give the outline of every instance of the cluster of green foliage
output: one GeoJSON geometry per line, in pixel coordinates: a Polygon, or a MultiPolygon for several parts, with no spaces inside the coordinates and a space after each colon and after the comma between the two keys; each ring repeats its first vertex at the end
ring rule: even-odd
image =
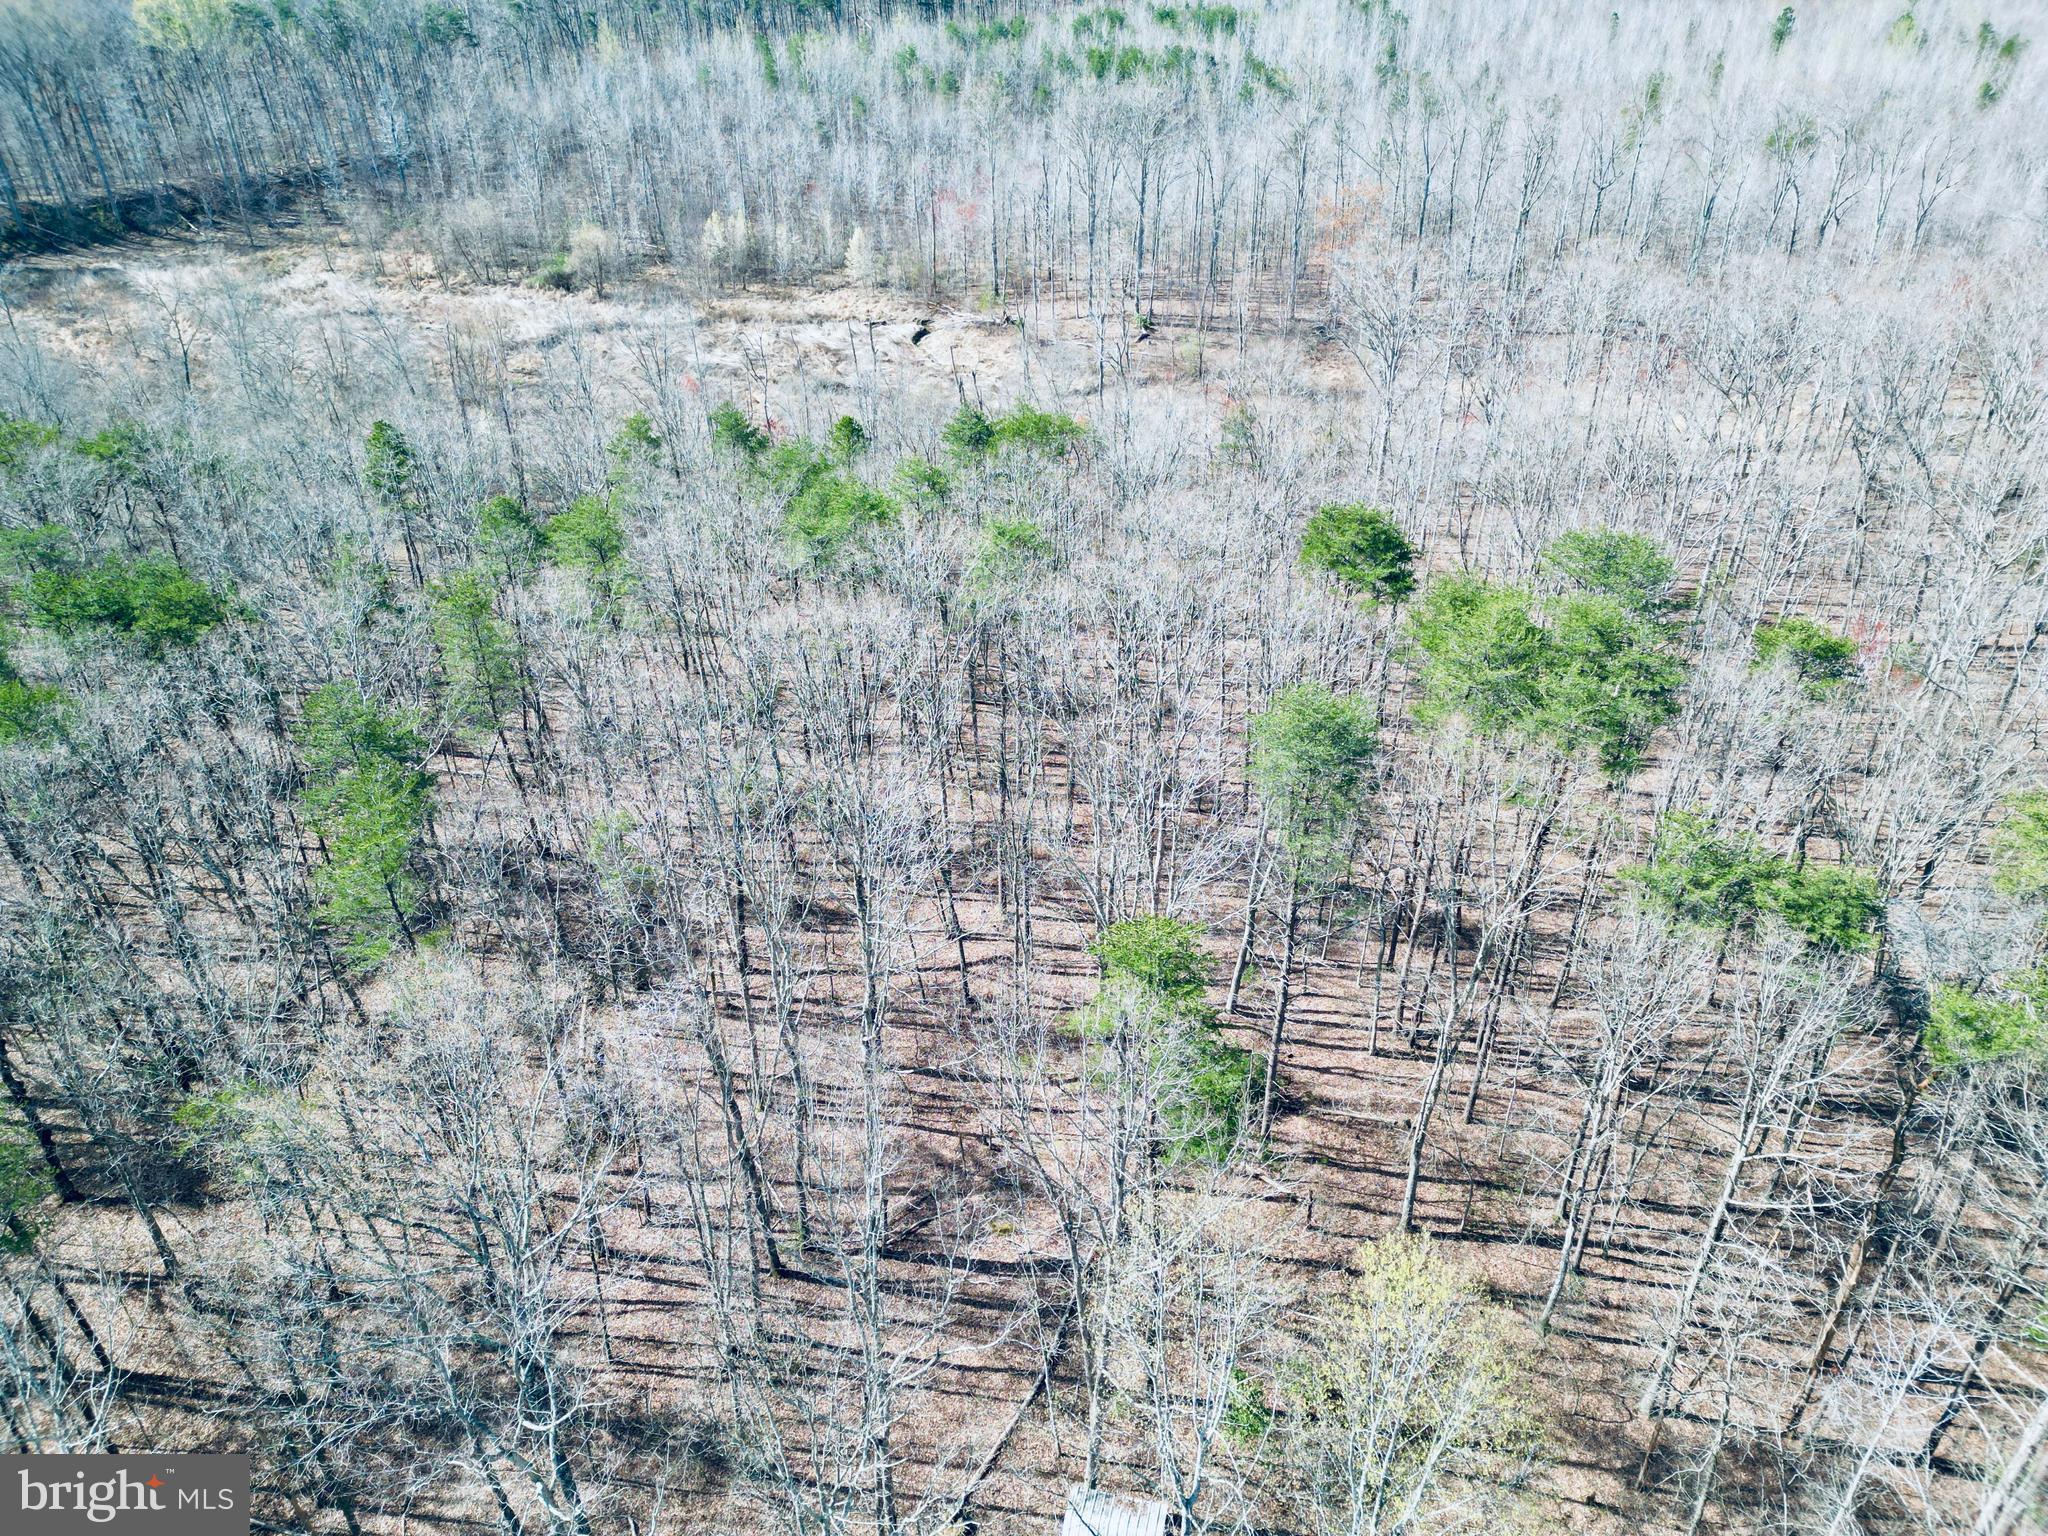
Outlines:
{"type": "Polygon", "coordinates": [[[38,449],[52,446],[58,442],[61,434],[54,428],[26,418],[0,418],[0,471],[12,472],[24,467],[38,449]]]}
{"type": "Polygon", "coordinates": [[[1203,995],[1210,978],[1210,964],[1200,947],[1200,930],[1190,923],[1162,917],[1144,917],[1112,925],[1091,949],[1104,969],[1102,994],[1075,1018],[1083,1038],[1106,1044],[1121,1029],[1135,1029],[1138,1037],[1130,1043],[1145,1052],[1160,1086],[1156,1110],[1166,1160],[1221,1163],[1238,1147],[1245,1111],[1263,1085],[1263,1066],[1254,1055],[1224,1040],[1203,995]]]}
{"type": "Polygon", "coordinates": [[[964,80],[959,69],[949,66],[942,69],[920,64],[918,51],[914,45],[904,44],[892,57],[891,62],[900,85],[907,90],[917,85],[930,94],[951,97],[959,95],[964,80]]]}
{"type": "Polygon", "coordinates": [[[9,1125],[0,1128],[0,1252],[18,1254],[31,1250],[46,1221],[42,1209],[55,1184],[39,1147],[25,1128],[9,1125]]]}
{"type": "Polygon", "coordinates": [[[1932,989],[1924,1039],[1931,1064],[1944,1071],[2021,1057],[2040,1057],[2048,1052],[2048,968],[2037,968],[1998,984],[1969,986],[1941,982],[1932,989]]]}
{"type": "Polygon", "coordinates": [[[413,449],[401,430],[387,421],[380,419],[373,422],[367,436],[364,475],[365,483],[385,506],[394,506],[417,494],[418,464],[413,449]]]}
{"type": "Polygon", "coordinates": [[[921,457],[911,456],[899,462],[894,473],[893,484],[897,494],[905,504],[922,513],[931,513],[943,507],[951,497],[953,485],[952,478],[945,470],[921,457]]]}
{"type": "Polygon", "coordinates": [[[576,285],[569,252],[557,251],[544,258],[527,279],[527,285],[541,291],[563,293],[571,291],[576,285]]]}
{"type": "Polygon", "coordinates": [[[33,683],[21,675],[12,658],[10,632],[0,624],[0,744],[41,742],[53,735],[61,721],[65,697],[61,689],[52,685],[33,683]]]}
{"type": "MultiPolygon", "coordinates": [[[[2037,964],[2016,974],[1938,983],[1932,990],[1925,1039],[1930,1059],[1937,1069],[1948,1070],[2017,1058],[2048,1059],[2048,965],[2037,964]]],[[[2048,913],[2048,791],[2032,790],[2013,796],[2006,804],[2007,815],[1991,836],[1992,887],[2023,909],[2031,909],[2037,926],[2048,913]]]]}
{"type": "Polygon", "coordinates": [[[1344,1289],[1320,1303],[1282,1381],[1287,1410],[1281,1429],[1288,1458],[1297,1469],[1310,1511],[1407,1510],[1402,1528],[1420,1531],[1454,1528],[1456,1515],[1434,1507],[1446,1467],[1473,1481],[1497,1482],[1526,1460],[1539,1442],[1539,1423],[1530,1396],[1526,1351],[1482,1285],[1461,1274],[1426,1237],[1395,1234],[1361,1246],[1344,1289]]]}
{"type": "Polygon", "coordinates": [[[965,589],[971,600],[980,602],[1019,586],[1036,572],[1049,566],[1056,557],[1055,545],[1035,521],[1023,518],[991,521],[982,528],[981,544],[965,575],[965,589]]]}
{"type": "Polygon", "coordinates": [[[1851,868],[1803,865],[1764,850],[1752,836],[1720,834],[1712,819],[1698,812],[1668,813],[1659,824],[1648,863],[1623,872],[1658,906],[1685,921],[1732,930],[1752,930],[1764,915],[1774,915],[1816,948],[1834,952],[1860,952],[1872,946],[1884,908],[1875,877],[1851,868]]]}
{"type": "Polygon", "coordinates": [[[654,467],[664,446],[651,421],[643,412],[633,412],[628,415],[607,446],[607,455],[610,465],[608,479],[615,487],[632,483],[654,467]]]}
{"type": "Polygon", "coordinates": [[[1275,1424],[1275,1414],[1268,1402],[1264,1387],[1250,1372],[1241,1367],[1233,1367],[1221,1421],[1224,1434],[1241,1445],[1257,1445],[1267,1438],[1275,1424]]]}
{"type": "Polygon", "coordinates": [[[1561,535],[1544,549],[1541,559],[1544,569],[1578,590],[1614,600],[1629,612],[1647,616],[1667,615],[1679,606],[1672,592],[1676,574],[1672,560],[1651,538],[1612,530],[1578,530],[1561,535]]]}
{"type": "Polygon", "coordinates": [[[413,941],[412,920],[423,894],[411,867],[431,809],[431,779],[422,769],[427,745],[411,712],[383,707],[350,683],[331,683],[309,695],[295,733],[305,772],[300,798],[308,823],[321,838],[326,858],[313,877],[320,901],[317,915],[335,931],[344,955],[360,967],[378,964],[399,940],[413,941]]]}
{"type": "Polygon", "coordinates": [[[993,418],[971,403],[963,403],[943,429],[942,437],[950,455],[960,462],[974,462],[1007,450],[1028,451],[1052,457],[1063,457],[1087,442],[1087,429],[1075,418],[1021,404],[993,418]]]}
{"type": "Polygon", "coordinates": [[[834,463],[842,466],[849,465],[864,456],[871,445],[869,435],[860,421],[852,415],[842,415],[834,423],[827,436],[826,452],[834,463]]]}
{"type": "Polygon", "coordinates": [[[2048,791],[2032,790],[2013,796],[2007,803],[2007,816],[1992,837],[1993,878],[1996,888],[2019,902],[2032,905],[2048,905],[2048,791]]]}
{"type": "Polygon", "coordinates": [[[1204,37],[1212,41],[1219,37],[1235,36],[1245,14],[1229,4],[1197,4],[1180,7],[1159,6],[1153,9],[1152,16],[1160,25],[1176,30],[1191,27],[1201,32],[1204,37]]]}
{"type": "MultiPolygon", "coordinates": [[[[903,508],[896,499],[852,474],[848,467],[867,453],[870,437],[858,419],[844,415],[833,424],[824,449],[800,440],[776,446],[730,402],[723,402],[709,416],[714,442],[737,457],[750,475],[782,498],[782,531],[809,564],[829,565],[873,530],[899,524],[903,508]]],[[[942,484],[944,477],[926,465],[942,484]]]]}
{"type": "Polygon", "coordinates": [[[1988,67],[1989,75],[1980,83],[1976,103],[1981,109],[1993,106],[2004,97],[2010,85],[2021,55],[2027,49],[2027,39],[2016,33],[2002,35],[1988,20],[1980,23],[1977,35],[1977,50],[1980,61],[1988,67]]]}
{"type": "Polygon", "coordinates": [[[1461,575],[1434,581],[1409,619],[1408,638],[1419,663],[1422,698],[1416,713],[1425,723],[1457,714],[1482,734],[1516,733],[1570,750],[1591,744],[1607,774],[1620,779],[1639,765],[1654,731],[1674,714],[1686,672],[1663,601],[1648,595],[1670,584],[1643,568],[1631,536],[1610,533],[1569,536],[1548,550],[1547,566],[1577,587],[1540,608],[1532,592],[1461,575]]]}
{"type": "Polygon", "coordinates": [[[1022,14],[1005,20],[985,20],[969,28],[955,21],[947,21],[945,29],[948,37],[956,44],[970,51],[993,44],[1022,42],[1028,37],[1032,26],[1031,18],[1022,14]]]}
{"type": "Polygon", "coordinates": [[[1085,39],[1109,39],[1124,29],[1128,19],[1122,10],[1112,7],[1104,7],[1091,11],[1083,11],[1074,16],[1070,25],[1075,37],[1085,39]]]}
{"type": "Polygon", "coordinates": [[[144,428],[129,422],[116,422],[87,437],[79,439],[73,446],[78,455],[101,466],[121,478],[131,480],[139,478],[152,445],[150,436],[144,428]]]}
{"type": "Polygon", "coordinates": [[[432,592],[432,628],[442,660],[450,718],[470,725],[492,725],[501,719],[518,695],[522,670],[521,648],[509,625],[495,614],[495,589],[482,573],[474,569],[456,572],[437,583],[432,592]]]}
{"type": "Polygon", "coordinates": [[[1854,639],[1837,633],[1804,616],[1791,615],[1777,621],[1760,625],[1753,634],[1755,665],[1764,669],[1782,663],[1789,665],[1805,692],[1818,700],[1852,676],[1859,647],[1854,639]]]}
{"type": "Polygon", "coordinates": [[[832,455],[799,442],[775,448],[764,464],[765,478],[784,497],[783,533],[810,563],[830,564],[874,528],[895,526],[901,519],[901,508],[894,498],[836,467],[832,455]]]}
{"type": "Polygon", "coordinates": [[[541,532],[541,545],[550,564],[582,572],[601,612],[613,612],[630,583],[626,558],[626,538],[622,518],[613,495],[588,494],[576,498],[550,519],[541,532]]]}
{"type": "Polygon", "coordinates": [[[48,524],[32,528],[0,531],[0,562],[27,576],[19,595],[23,613],[33,624],[66,638],[87,634],[119,635],[135,640],[153,658],[173,648],[190,645],[237,613],[229,597],[191,577],[176,561],[163,557],[126,558],[110,555],[91,562],[81,555],[67,530],[48,524]]]}
{"type": "Polygon", "coordinates": [[[203,1156],[205,1162],[235,1184],[246,1186],[259,1182],[266,1157],[279,1153],[291,1154],[300,1128],[291,1099],[274,1088],[253,1080],[242,1079],[214,1087],[198,1088],[187,1094],[171,1113],[171,1122],[178,1132],[177,1151],[183,1157],[203,1156]]]}
{"type": "Polygon", "coordinates": [[[495,579],[504,582],[515,581],[533,568],[540,557],[543,546],[542,532],[531,515],[516,498],[498,494],[479,504],[476,515],[476,540],[478,552],[484,563],[492,569],[495,579]]]}
{"type": "Polygon", "coordinates": [[[1305,568],[1327,572],[1367,603],[1400,602],[1411,593],[1415,585],[1413,571],[1417,550],[1388,513],[1363,504],[1337,504],[1321,506],[1311,517],[1302,536],[1301,563],[1305,568]]]}
{"type": "Polygon", "coordinates": [[[1355,824],[1363,802],[1368,772],[1377,746],[1377,722],[1371,702],[1336,693],[1320,683],[1304,683],[1282,690],[1251,723],[1249,779],[1300,872],[1329,869],[1340,853],[1355,824]]]}
{"type": "Polygon", "coordinates": [[[771,446],[768,435],[754,425],[736,405],[725,400],[712,409],[708,416],[713,443],[749,463],[756,461],[771,446]]]}

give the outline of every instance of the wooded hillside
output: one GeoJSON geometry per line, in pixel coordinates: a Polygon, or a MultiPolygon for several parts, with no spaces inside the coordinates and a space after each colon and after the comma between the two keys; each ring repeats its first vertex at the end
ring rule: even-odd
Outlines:
{"type": "Polygon", "coordinates": [[[2037,10],[1284,0],[1266,7],[822,9],[611,0],[77,0],[0,20],[0,1450],[249,1450],[262,1530],[558,1536],[1052,1532],[1074,1484],[1164,1501],[1190,1536],[1621,1532],[2010,1536],[2048,1529],[2048,465],[2048,149],[2037,10]]]}

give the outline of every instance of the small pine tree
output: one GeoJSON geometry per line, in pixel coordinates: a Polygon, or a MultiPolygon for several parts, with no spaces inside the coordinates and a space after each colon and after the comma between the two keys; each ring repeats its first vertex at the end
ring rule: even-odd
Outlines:
{"type": "Polygon", "coordinates": [[[432,782],[419,765],[425,757],[425,743],[409,712],[385,709],[349,683],[328,684],[309,696],[295,732],[305,769],[300,801],[327,854],[314,876],[319,918],[335,931],[343,953],[356,965],[368,968],[382,961],[397,942],[414,943],[412,922],[423,894],[412,865],[430,811],[432,782]]]}
{"type": "Polygon", "coordinates": [[[996,440],[995,426],[987,415],[972,403],[963,401],[942,431],[942,439],[949,453],[957,462],[970,463],[985,457],[994,447],[996,440]]]}
{"type": "Polygon", "coordinates": [[[850,415],[841,415],[833,425],[827,438],[827,449],[832,461],[843,466],[851,463],[864,455],[871,443],[868,434],[858,419],[850,415]]]}
{"type": "Polygon", "coordinates": [[[451,719],[471,725],[492,725],[502,718],[516,696],[521,672],[521,650],[510,626],[494,614],[492,586],[477,571],[461,571],[441,581],[432,593],[432,623],[448,686],[447,708],[451,719]]]}
{"type": "Polygon", "coordinates": [[[725,400],[715,407],[708,416],[714,444],[750,463],[760,457],[770,445],[768,436],[752,424],[736,405],[725,400]]]}

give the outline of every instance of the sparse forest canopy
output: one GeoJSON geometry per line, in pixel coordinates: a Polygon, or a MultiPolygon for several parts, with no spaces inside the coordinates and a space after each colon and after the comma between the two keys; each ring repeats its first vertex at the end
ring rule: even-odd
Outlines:
{"type": "Polygon", "coordinates": [[[0,13],[0,1451],[246,1450],[258,1528],[323,1536],[1028,1536],[1124,1500],[1188,1536],[2027,1536],[2048,1521],[2048,182],[2034,10],[1331,0],[1030,8],[618,0],[59,0],[0,13]]]}

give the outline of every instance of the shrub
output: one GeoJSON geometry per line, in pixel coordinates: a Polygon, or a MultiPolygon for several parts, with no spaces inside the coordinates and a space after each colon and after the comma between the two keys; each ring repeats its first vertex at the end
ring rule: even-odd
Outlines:
{"type": "Polygon", "coordinates": [[[1874,931],[1883,917],[1883,903],[1875,877],[1867,872],[1844,868],[1807,865],[1797,869],[1785,867],[1767,893],[1768,908],[1815,947],[1840,952],[1864,951],[1874,943],[1874,931]]]}
{"type": "Polygon", "coordinates": [[[400,429],[381,419],[373,422],[366,440],[365,483],[388,509],[416,495],[418,469],[416,457],[409,441],[400,429]]]}
{"type": "Polygon", "coordinates": [[[785,531],[798,543],[808,559],[818,563],[830,563],[854,541],[870,529],[895,525],[900,519],[900,508],[888,495],[849,477],[828,474],[816,477],[791,502],[784,519],[785,531]]]}
{"type": "Polygon", "coordinates": [[[1222,1036],[1202,995],[1210,977],[1210,963],[1200,947],[1200,930],[1190,923],[1157,916],[1122,921],[1106,929],[1091,950],[1102,963],[1104,978],[1099,996],[1075,1017],[1075,1026],[1085,1040],[1104,1045],[1126,1030],[1133,1032],[1155,1081],[1154,1103],[1161,1155],[1170,1161],[1225,1162],[1239,1144],[1246,1107],[1264,1087],[1263,1063],[1222,1036]]]}
{"type": "Polygon", "coordinates": [[[1219,1164],[1229,1159],[1241,1137],[1246,1107],[1255,1101],[1264,1084],[1264,1065],[1256,1056],[1224,1039],[1208,1019],[1184,1014],[1174,1017],[1153,1046],[1153,1063],[1162,1080],[1158,1103],[1164,1155],[1168,1161],[1219,1164]]]}
{"type": "Polygon", "coordinates": [[[1201,929],[1189,922],[1150,915],[1117,923],[1106,929],[1090,950],[1102,964],[1105,980],[1128,979],[1168,1002],[1186,1002],[1199,999],[1210,980],[1210,962],[1200,946],[1201,929]]]}
{"type": "Polygon", "coordinates": [[[963,402],[941,433],[949,454],[960,462],[973,462],[1005,449],[1032,452],[1054,457],[1063,456],[1086,441],[1087,429],[1076,419],[1022,404],[993,419],[971,403],[963,402]]]}
{"type": "Polygon", "coordinates": [[[575,276],[568,251],[559,251],[549,255],[528,278],[528,285],[539,290],[551,292],[569,292],[575,287],[575,276]]]}

